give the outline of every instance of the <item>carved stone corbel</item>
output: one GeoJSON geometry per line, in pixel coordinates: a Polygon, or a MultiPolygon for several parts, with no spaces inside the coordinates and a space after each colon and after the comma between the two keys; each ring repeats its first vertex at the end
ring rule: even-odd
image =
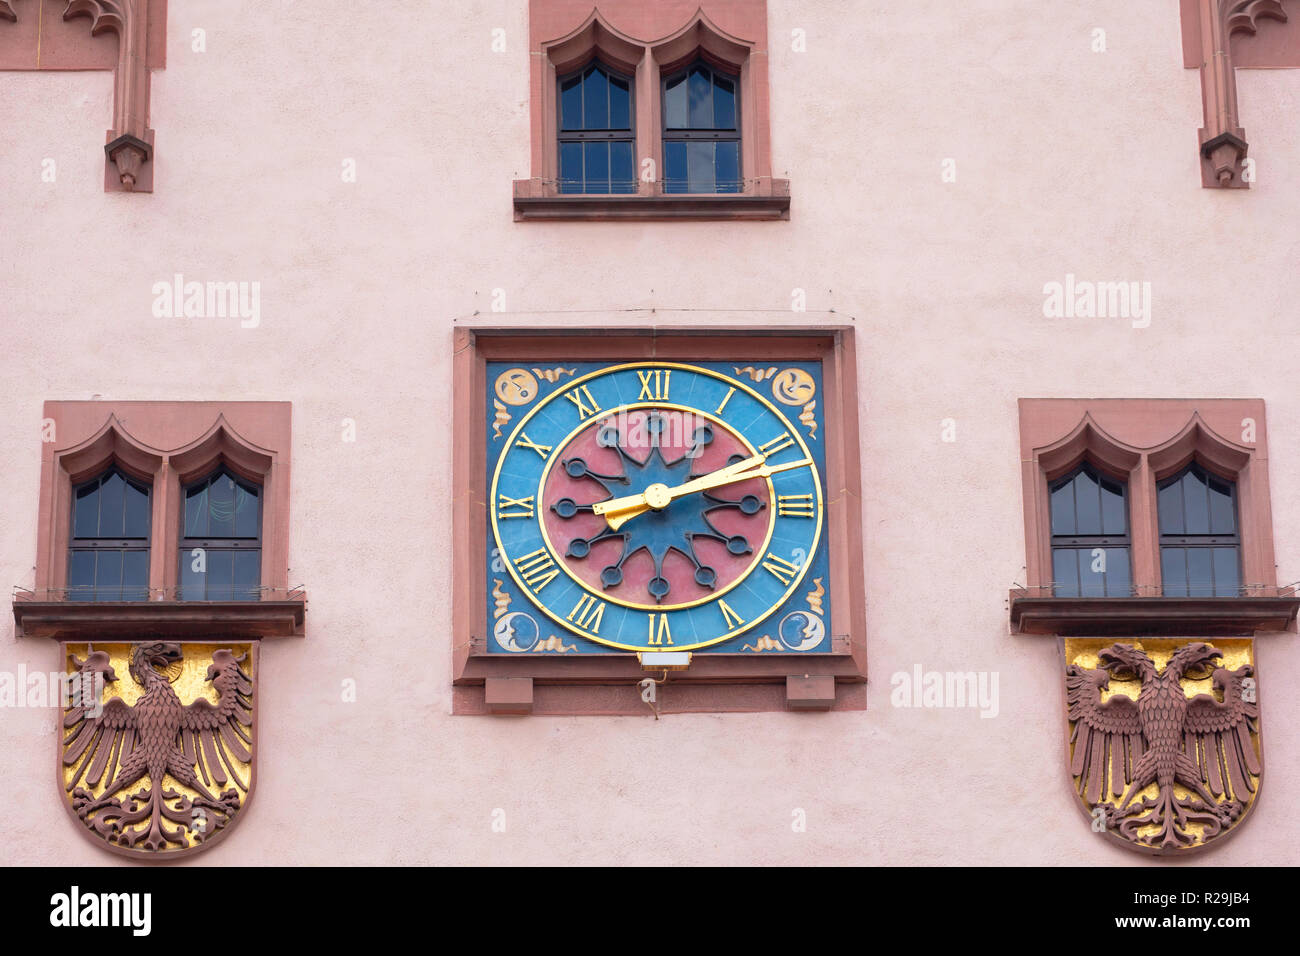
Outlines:
{"type": "Polygon", "coordinates": [[[1230,40],[1235,33],[1256,34],[1260,19],[1271,19],[1286,23],[1288,17],[1279,0],[1196,0],[1200,20],[1201,74],[1205,125],[1200,131],[1200,151],[1204,186],[1208,188],[1248,188],[1250,183],[1243,178],[1248,145],[1239,121],[1235,76],[1230,40]]]}
{"type": "Polygon", "coordinates": [[[111,30],[118,34],[119,49],[115,75],[113,127],[107,134],[105,187],[107,191],[153,192],[154,131],[148,128],[150,87],[147,51],[150,0],[68,0],[63,17],[66,21],[81,16],[90,17],[92,37],[111,30]]]}

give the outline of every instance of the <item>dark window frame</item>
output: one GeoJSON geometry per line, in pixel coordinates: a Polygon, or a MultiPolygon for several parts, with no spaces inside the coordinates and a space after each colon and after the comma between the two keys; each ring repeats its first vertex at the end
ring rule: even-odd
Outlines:
{"type": "MultiPolygon", "coordinates": [[[[151,554],[153,491],[152,484],[134,477],[114,462],[92,477],[71,486],[70,516],[67,552],[67,597],[71,600],[87,600],[97,602],[114,599],[99,597],[99,592],[115,590],[112,586],[102,586],[98,581],[98,553],[91,585],[73,585],[73,564],[76,552],[143,552],[146,556],[144,582],[140,585],[127,585],[122,582],[126,564],[123,560],[117,588],[117,601],[148,600],[151,565],[151,554]],[[80,493],[93,485],[102,490],[103,483],[116,474],[127,484],[144,493],[146,502],[144,532],[142,536],[131,535],[82,537],[76,537],[77,504],[80,493]],[[139,597],[126,597],[128,591],[139,597]]],[[[102,495],[98,500],[97,531],[102,515],[102,495]]],[[[123,531],[127,531],[125,524],[126,494],[123,495],[123,531]]]]}
{"type": "Polygon", "coordinates": [[[635,77],[627,75],[597,56],[589,60],[582,66],[557,76],[555,114],[557,191],[564,195],[629,195],[637,192],[637,159],[636,84],[635,77]],[[563,102],[564,85],[575,78],[583,77],[591,69],[601,69],[608,79],[615,78],[627,84],[629,100],[627,129],[565,130],[564,125],[563,102]],[[607,192],[593,193],[588,190],[584,153],[584,167],[580,190],[570,191],[565,190],[563,151],[565,143],[589,143],[587,142],[630,143],[632,151],[632,172],[631,189],[626,192],[615,192],[611,165],[607,192]]]}
{"type": "Polygon", "coordinates": [[[179,501],[181,512],[179,520],[177,599],[183,601],[237,600],[260,600],[263,551],[263,525],[265,501],[265,485],[244,477],[223,461],[200,478],[181,485],[179,501]],[[257,488],[256,537],[239,537],[221,538],[200,536],[186,537],[186,507],[190,493],[201,487],[207,487],[223,476],[228,476],[238,488],[240,484],[257,488]],[[206,553],[217,552],[246,553],[253,552],[258,555],[258,581],[251,596],[243,596],[236,590],[233,579],[229,596],[213,598],[209,594],[208,571],[204,572],[202,597],[194,598],[186,596],[185,576],[187,563],[193,560],[192,551],[200,549],[206,553]]]}
{"type": "MultiPolygon", "coordinates": [[[[712,59],[699,56],[682,67],[662,73],[660,79],[660,124],[662,175],[665,193],[688,195],[726,195],[743,193],[745,185],[744,162],[742,87],[740,72],[720,65],[712,59]],[[733,84],[735,129],[685,129],[668,127],[667,93],[669,85],[684,77],[688,77],[699,66],[709,71],[711,87],[715,76],[723,76],[733,84]],[[670,191],[667,173],[669,144],[675,142],[735,142],[737,146],[737,178],[734,190],[715,190],[711,193],[692,193],[687,190],[670,191]]],[[[715,161],[715,187],[717,182],[715,161]]]]}
{"type": "Polygon", "coordinates": [[[1187,597],[1238,597],[1243,595],[1245,588],[1241,533],[1241,519],[1237,478],[1223,475],[1194,459],[1165,478],[1156,480],[1157,562],[1161,577],[1161,592],[1164,596],[1187,597]],[[1186,474],[1194,471],[1200,473],[1207,485],[1214,481],[1227,486],[1234,531],[1230,534],[1213,533],[1199,534],[1186,532],[1166,533],[1160,522],[1159,495],[1167,488],[1182,481],[1186,474]],[[1193,549],[1229,548],[1236,550],[1236,587],[1232,595],[1220,595],[1216,584],[1213,557],[1210,562],[1211,586],[1212,595],[1191,595],[1192,585],[1189,577],[1179,589],[1186,593],[1169,595],[1170,587],[1164,576],[1164,554],[1166,548],[1193,549]]]}
{"type": "MultiPolygon", "coordinates": [[[[1051,530],[1051,516],[1049,510],[1049,555],[1054,567],[1057,550],[1092,551],[1096,549],[1124,549],[1129,553],[1127,592],[1118,596],[1106,593],[1105,597],[1134,596],[1133,576],[1132,531],[1128,479],[1121,478],[1085,459],[1057,478],[1047,482],[1049,509],[1053,493],[1074,482],[1080,474],[1087,474],[1100,486],[1105,482],[1118,486],[1121,499],[1124,529],[1121,534],[1082,535],[1078,534],[1058,534],[1051,530]]],[[[1053,571],[1052,596],[1066,596],[1083,597],[1081,581],[1076,574],[1075,595],[1059,595],[1063,582],[1057,582],[1053,571]]],[[[1077,490],[1075,496],[1075,527],[1078,527],[1077,490]]],[[[1109,589],[1108,577],[1105,581],[1107,593],[1109,589]]]]}

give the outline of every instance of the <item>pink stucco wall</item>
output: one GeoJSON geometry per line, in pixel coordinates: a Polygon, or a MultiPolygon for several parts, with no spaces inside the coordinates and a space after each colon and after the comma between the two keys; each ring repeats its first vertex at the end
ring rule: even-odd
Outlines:
{"type": "MultiPolygon", "coordinates": [[[[193,863],[1146,863],[1092,835],[1073,805],[1063,756],[1062,693],[1055,639],[1009,636],[1005,600],[1024,563],[1016,398],[1028,396],[1249,396],[1267,400],[1278,582],[1300,579],[1300,399],[1293,356],[1300,288],[1300,71],[1242,71],[1238,96],[1260,179],[1251,191],[1202,190],[1195,148],[1201,110],[1198,74],[1182,68],[1178,0],[1054,6],[1023,2],[864,4],[770,0],[773,175],[790,177],[795,204],[789,223],[514,224],[509,184],[529,173],[527,14],[523,0],[446,4],[328,0],[189,0],[172,8],[166,69],[152,78],[158,165],[153,195],[104,194],[101,143],[111,112],[109,73],[4,73],[0,104],[0,274],[3,351],[0,368],[0,582],[31,587],[35,555],[41,406],[44,399],[285,400],[293,402],[291,582],[308,588],[307,636],[264,645],[259,790],[237,832],[193,863]],[[596,718],[453,718],[450,714],[450,371],[454,323],[491,307],[495,288],[506,298],[498,324],[643,325],[690,308],[695,319],[789,324],[792,289],[807,290],[809,322],[856,322],[859,333],[870,683],[866,713],[596,718]],[[1042,285],[1066,276],[1152,282],[1155,314],[1148,329],[1121,319],[1044,319],[1042,285]],[[189,279],[261,282],[261,325],[242,329],[237,319],[154,319],[151,286],[180,272],[189,279]],[[889,675],[924,669],[999,671],[1000,713],[891,708],[889,675]],[[1092,28],[1105,28],[1108,53],[1091,52],[1092,28]],[[41,181],[42,159],[57,161],[57,182],[41,181]],[[943,159],[956,159],[957,182],[941,182],[943,159]],[[792,30],[806,30],[807,53],[791,50],[792,30]],[[340,178],[345,158],[356,158],[357,183],[340,178]],[[493,29],[504,29],[508,52],[492,53],[493,29]],[[356,443],[342,442],[343,418],[356,420],[356,443]],[[202,28],[208,51],[191,52],[191,31],[202,28]],[[357,702],[341,701],[343,680],[356,680],[357,702]],[[956,419],[957,441],[941,441],[946,418],[956,419]],[[806,811],[807,832],[792,832],[794,810],[806,811]]],[[[1291,795],[1300,783],[1300,655],[1293,635],[1264,635],[1258,648],[1267,770],[1261,799],[1245,829],[1197,863],[1300,863],[1291,795]]],[[[52,780],[53,712],[17,709],[0,714],[1,850],[8,863],[108,863],[66,818],[52,780]]],[[[0,615],[0,669],[56,667],[53,643],[15,640],[9,614],[0,615]]]]}

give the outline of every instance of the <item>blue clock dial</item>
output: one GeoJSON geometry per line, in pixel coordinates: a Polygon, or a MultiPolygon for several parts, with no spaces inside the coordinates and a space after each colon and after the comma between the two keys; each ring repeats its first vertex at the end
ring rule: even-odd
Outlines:
{"type": "Polygon", "coordinates": [[[762,370],[725,364],[643,363],[532,368],[501,363],[489,365],[489,448],[491,556],[489,607],[495,625],[491,649],[500,653],[595,653],[668,650],[805,653],[828,650],[824,517],[821,472],[825,465],[816,395],[821,371],[816,362],[762,370]]]}

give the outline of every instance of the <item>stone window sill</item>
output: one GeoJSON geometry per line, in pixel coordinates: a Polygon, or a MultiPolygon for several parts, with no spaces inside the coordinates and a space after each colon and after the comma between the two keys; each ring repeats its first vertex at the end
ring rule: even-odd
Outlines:
{"type": "Polygon", "coordinates": [[[1277,595],[1219,598],[1146,597],[1114,598],[1032,597],[1022,590],[1012,590],[1010,594],[1010,619],[1013,633],[1068,636],[1111,635],[1136,636],[1211,636],[1250,635],[1260,631],[1294,630],[1300,598],[1282,588],[1277,595]]]}
{"type": "Polygon", "coordinates": [[[100,641],[112,638],[136,640],[149,637],[197,637],[251,638],[302,636],[307,597],[300,591],[290,591],[285,598],[259,601],[193,601],[89,602],[16,599],[13,604],[17,638],[47,638],[64,641],[100,641]]]}
{"type": "Polygon", "coordinates": [[[643,195],[588,195],[530,194],[531,181],[516,182],[514,209],[516,221],[600,221],[623,220],[656,221],[685,220],[710,221],[746,220],[789,220],[791,201],[788,181],[777,179],[766,193],[643,195]]]}

